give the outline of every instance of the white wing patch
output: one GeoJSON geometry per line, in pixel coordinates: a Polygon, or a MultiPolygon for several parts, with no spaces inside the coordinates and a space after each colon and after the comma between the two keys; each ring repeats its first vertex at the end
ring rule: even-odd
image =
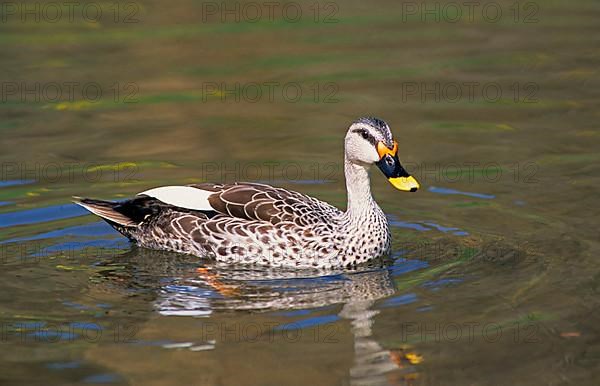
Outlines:
{"type": "Polygon", "coordinates": [[[195,210],[214,211],[214,208],[210,206],[208,199],[209,196],[216,192],[207,191],[192,187],[186,186],[165,186],[163,187],[154,188],[137,194],[140,195],[146,195],[154,198],[164,203],[175,206],[195,210]]]}

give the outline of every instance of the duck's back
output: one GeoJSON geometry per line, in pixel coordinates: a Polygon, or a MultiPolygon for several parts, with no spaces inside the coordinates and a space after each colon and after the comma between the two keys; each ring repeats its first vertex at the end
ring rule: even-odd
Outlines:
{"type": "Polygon", "coordinates": [[[203,256],[210,256],[227,263],[254,263],[274,266],[327,267],[338,265],[336,261],[342,248],[343,237],[336,232],[342,212],[329,204],[297,192],[256,183],[214,184],[205,183],[181,187],[170,187],[158,188],[143,192],[134,199],[119,203],[82,199],[79,203],[105,219],[119,231],[142,246],[157,249],[163,249],[203,256]]]}

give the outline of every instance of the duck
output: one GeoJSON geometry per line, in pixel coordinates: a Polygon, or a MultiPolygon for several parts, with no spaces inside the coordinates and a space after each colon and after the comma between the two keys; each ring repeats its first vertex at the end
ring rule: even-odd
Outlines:
{"type": "Polygon", "coordinates": [[[148,189],[127,200],[116,202],[89,198],[73,197],[73,202],[100,217],[131,241],[141,247],[188,254],[214,260],[219,263],[291,268],[328,269],[352,267],[389,254],[391,247],[391,234],[386,216],[372,196],[369,173],[372,166],[376,165],[395,189],[406,192],[416,192],[420,186],[416,179],[405,170],[398,157],[398,142],[394,140],[389,125],[383,120],[373,117],[362,117],[351,123],[347,130],[344,141],[344,171],[347,194],[347,207],[345,211],[318,199],[295,191],[256,182],[214,183],[199,183],[182,186],[164,186],[148,189]]]}

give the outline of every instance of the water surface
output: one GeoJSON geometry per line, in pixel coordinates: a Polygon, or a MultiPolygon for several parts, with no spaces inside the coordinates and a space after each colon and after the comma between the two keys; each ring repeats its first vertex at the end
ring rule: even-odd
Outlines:
{"type": "MultiPolygon", "coordinates": [[[[0,184],[1,322],[0,379],[7,384],[59,384],[434,385],[467,384],[480,385],[593,384],[599,375],[598,265],[598,135],[599,4],[589,1],[538,3],[537,23],[499,21],[424,22],[414,17],[404,20],[401,5],[389,1],[339,3],[333,23],[314,22],[308,3],[300,2],[307,16],[292,24],[280,17],[255,23],[204,21],[202,3],[187,0],[168,5],[153,0],[138,5],[135,23],[117,22],[24,22],[9,18],[1,27],[0,81],[43,85],[68,82],[99,85],[104,96],[94,103],[77,91],[73,100],[10,96],[0,104],[0,184]],[[390,257],[353,271],[289,271],[220,266],[198,258],[136,248],[102,221],[69,202],[73,195],[119,200],[154,186],[209,181],[249,180],[270,183],[311,194],[344,209],[345,197],[342,164],[343,137],[348,124],[360,115],[376,115],[390,123],[398,141],[401,159],[424,187],[415,195],[396,192],[376,170],[371,177],[375,197],[389,217],[395,243],[390,257]],[[464,83],[498,84],[504,95],[493,102],[479,94],[470,98],[427,97],[422,88],[464,83]],[[262,83],[298,84],[305,93],[295,102],[276,92],[274,99],[249,100],[242,86],[262,83]],[[206,88],[218,84],[235,90],[225,97],[206,88]]],[[[509,16],[512,2],[497,2],[509,16]]]]}

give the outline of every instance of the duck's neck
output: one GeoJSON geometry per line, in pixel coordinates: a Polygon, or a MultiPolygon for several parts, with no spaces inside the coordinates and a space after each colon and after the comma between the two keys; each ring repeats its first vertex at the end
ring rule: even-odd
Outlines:
{"type": "Polygon", "coordinates": [[[355,164],[345,159],[345,176],[348,199],[345,217],[352,222],[359,222],[378,208],[371,194],[370,181],[367,167],[355,164]]]}

